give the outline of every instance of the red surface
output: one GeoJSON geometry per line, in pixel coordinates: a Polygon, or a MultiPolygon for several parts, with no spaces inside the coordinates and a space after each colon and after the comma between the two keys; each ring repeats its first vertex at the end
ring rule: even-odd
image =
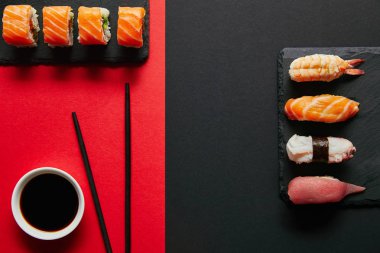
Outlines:
{"type": "Polygon", "coordinates": [[[132,84],[131,89],[132,155],[132,252],[164,253],[165,249],[165,91],[165,6],[164,1],[151,1],[151,48],[149,60],[142,66],[110,68],[98,67],[0,67],[0,112],[2,119],[0,126],[0,252],[105,252],[101,235],[71,117],[71,112],[76,111],[78,115],[97,186],[102,208],[114,252],[124,252],[124,178],[125,174],[124,123],[124,84],[127,80],[132,84]],[[12,216],[10,202],[13,188],[20,177],[28,171],[41,166],[52,166],[65,170],[75,177],[84,191],[86,207],[82,222],[74,233],[63,239],[55,241],[41,241],[31,238],[19,229],[12,216]]]}

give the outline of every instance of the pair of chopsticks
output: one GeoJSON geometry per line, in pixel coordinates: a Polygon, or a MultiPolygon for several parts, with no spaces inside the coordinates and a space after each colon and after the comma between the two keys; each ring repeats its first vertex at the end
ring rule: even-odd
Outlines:
{"type": "MultiPolygon", "coordinates": [[[[87,176],[91,191],[100,227],[105,247],[107,253],[112,253],[111,245],[102,212],[101,206],[97,192],[95,183],[90,165],[89,160],[80,127],[76,112],[73,112],[72,115],[76,133],[78,140],[82,156],[83,161],[85,166],[87,176]]],[[[126,179],[125,186],[126,184],[125,193],[125,233],[126,253],[130,253],[130,187],[131,171],[130,138],[130,94],[129,85],[127,82],[126,87],[125,118],[126,148],[125,146],[126,154],[126,179]]]]}

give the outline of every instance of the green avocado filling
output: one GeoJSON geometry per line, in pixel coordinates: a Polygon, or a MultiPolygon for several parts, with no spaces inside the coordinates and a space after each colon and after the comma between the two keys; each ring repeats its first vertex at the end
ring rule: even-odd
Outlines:
{"type": "Polygon", "coordinates": [[[109,25],[109,21],[108,17],[103,16],[102,19],[103,17],[103,30],[107,30],[109,25]]]}
{"type": "Polygon", "coordinates": [[[71,11],[70,16],[69,24],[70,30],[71,32],[72,30],[74,19],[74,15],[71,11]]]}
{"type": "Polygon", "coordinates": [[[38,40],[38,32],[35,28],[33,31],[33,40],[36,41],[38,40]]]}

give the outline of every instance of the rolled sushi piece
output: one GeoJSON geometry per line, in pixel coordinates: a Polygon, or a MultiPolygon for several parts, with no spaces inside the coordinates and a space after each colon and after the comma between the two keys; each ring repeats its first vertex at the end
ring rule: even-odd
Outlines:
{"type": "Polygon", "coordinates": [[[143,29],[144,19],[146,12],[144,8],[140,7],[119,7],[118,16],[119,14],[118,23],[117,36],[118,44],[122,46],[128,47],[141,48],[143,45],[143,29]]]}
{"type": "Polygon", "coordinates": [[[305,163],[317,162],[330,163],[340,163],[346,160],[353,158],[356,150],[351,141],[343,138],[333,137],[322,137],[304,136],[300,136],[295,134],[291,137],[287,143],[286,148],[289,159],[294,162],[298,164],[305,163]]]}
{"type": "Polygon", "coordinates": [[[327,176],[320,177],[318,176],[307,176],[305,177],[297,177],[293,179],[289,182],[288,189],[288,196],[292,203],[297,205],[302,204],[319,204],[339,202],[348,195],[362,192],[367,188],[343,182],[335,178],[327,176]]]}
{"type": "Polygon", "coordinates": [[[74,15],[70,6],[50,6],[43,8],[43,27],[44,39],[45,43],[47,43],[49,47],[67,47],[73,45],[73,21],[74,15]]]}
{"type": "Polygon", "coordinates": [[[81,6],[78,10],[78,22],[79,34],[78,39],[80,44],[85,45],[107,45],[107,44],[111,37],[109,18],[110,13],[107,9],[99,7],[87,7],[81,6]]]}
{"type": "Polygon", "coordinates": [[[3,23],[3,32],[2,36],[7,44],[18,47],[36,47],[38,39],[38,33],[40,30],[37,17],[38,17],[37,12],[31,5],[7,5],[4,9],[2,21],[3,23]]]}

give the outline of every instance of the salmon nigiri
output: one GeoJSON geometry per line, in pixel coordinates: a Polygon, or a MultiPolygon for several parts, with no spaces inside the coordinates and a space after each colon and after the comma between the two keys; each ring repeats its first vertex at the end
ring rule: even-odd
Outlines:
{"type": "Polygon", "coordinates": [[[318,204],[339,202],[345,197],[350,194],[358,193],[362,192],[367,188],[343,182],[335,178],[327,176],[320,177],[316,176],[307,176],[305,177],[297,177],[293,179],[289,182],[288,189],[288,195],[291,201],[295,204],[318,204]]]}
{"type": "Polygon", "coordinates": [[[40,29],[37,18],[38,16],[36,10],[30,5],[9,5],[5,7],[3,15],[3,38],[7,44],[19,47],[33,47],[37,46],[38,37],[38,33],[40,29]]]}
{"type": "Polygon", "coordinates": [[[107,9],[98,7],[90,7],[92,8],[81,6],[78,10],[78,22],[79,34],[78,38],[79,42],[83,45],[106,45],[111,37],[109,22],[109,12],[107,9]]]}
{"type": "Polygon", "coordinates": [[[338,56],[334,55],[315,54],[298,58],[293,61],[290,66],[289,74],[291,79],[297,82],[318,81],[322,81],[329,82],[336,79],[340,77],[344,74],[353,75],[363,75],[365,71],[358,69],[354,69],[354,67],[365,61],[362,59],[358,59],[344,60],[338,56]]]}
{"type": "Polygon", "coordinates": [[[119,7],[119,13],[118,11],[119,16],[118,23],[117,36],[118,44],[122,46],[129,47],[141,48],[143,45],[143,39],[142,35],[143,31],[144,17],[146,13],[144,8],[138,7],[119,7]]]}
{"type": "Polygon", "coordinates": [[[307,121],[311,121],[329,123],[341,122],[346,120],[356,115],[359,110],[359,103],[342,96],[337,96],[325,94],[324,95],[314,96],[304,96],[299,98],[293,99],[289,99],[286,104],[284,109],[287,116],[290,120],[307,121]]]}
{"type": "Polygon", "coordinates": [[[50,6],[43,8],[43,26],[44,40],[50,47],[61,46],[73,46],[73,21],[74,15],[70,6],[50,6]]]}

